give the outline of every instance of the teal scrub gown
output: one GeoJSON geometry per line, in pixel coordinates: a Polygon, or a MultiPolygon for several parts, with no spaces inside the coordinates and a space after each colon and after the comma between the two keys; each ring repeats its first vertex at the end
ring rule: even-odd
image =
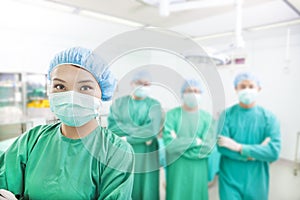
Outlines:
{"type": "Polygon", "coordinates": [[[219,167],[221,154],[218,151],[217,146],[215,146],[210,154],[208,158],[208,170],[209,168],[208,180],[209,182],[213,182],[216,176],[219,172],[219,167]]]}
{"type": "Polygon", "coordinates": [[[192,200],[208,200],[208,161],[207,157],[213,145],[208,143],[208,138],[210,137],[212,124],[212,118],[210,114],[202,110],[191,112],[186,111],[180,107],[177,107],[167,112],[163,134],[163,138],[166,146],[167,166],[167,177],[166,186],[167,184],[166,197],[167,200],[181,200],[185,199],[192,200]],[[204,142],[200,145],[196,143],[196,136],[204,142]],[[175,140],[171,135],[171,131],[175,132],[177,136],[175,140]]]}
{"type": "Polygon", "coordinates": [[[229,108],[223,113],[219,123],[219,131],[221,135],[231,138],[242,145],[242,153],[235,152],[223,147],[219,147],[218,149],[221,155],[219,178],[219,194],[221,200],[268,200],[269,180],[269,163],[278,159],[280,150],[280,130],[279,123],[274,115],[270,112],[262,107],[258,106],[248,109],[242,108],[238,104],[229,108]],[[260,145],[268,136],[272,140],[265,146],[260,145]]]}
{"type": "Polygon", "coordinates": [[[99,127],[85,137],[80,139],[71,139],[64,136],[60,131],[61,123],[38,126],[21,135],[9,148],[5,153],[0,156],[0,188],[8,190],[16,195],[20,195],[25,199],[62,199],[66,200],[83,199],[121,199],[131,199],[131,195],[133,182],[133,173],[134,159],[133,152],[130,146],[119,138],[106,129],[99,127]]]}
{"type": "Polygon", "coordinates": [[[162,123],[162,110],[159,102],[153,99],[148,97],[142,100],[136,100],[129,96],[125,96],[118,99],[112,104],[108,118],[108,128],[119,136],[126,136],[126,138],[133,148],[135,155],[135,166],[134,183],[132,197],[133,200],[154,200],[159,199],[159,163],[158,146],[157,135],[159,134],[162,123]],[[147,145],[146,141],[152,141],[152,143],[147,145]]]}

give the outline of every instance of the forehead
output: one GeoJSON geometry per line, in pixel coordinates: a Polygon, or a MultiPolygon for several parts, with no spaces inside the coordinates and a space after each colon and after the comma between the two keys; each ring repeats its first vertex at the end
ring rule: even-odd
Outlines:
{"type": "Polygon", "coordinates": [[[61,65],[54,68],[50,75],[51,76],[51,80],[54,78],[60,78],[64,80],[83,80],[81,79],[87,80],[91,80],[97,82],[93,75],[89,72],[86,70],[76,66],[69,64],[64,64],[66,65],[61,65]]]}
{"type": "Polygon", "coordinates": [[[248,85],[257,86],[257,85],[256,81],[250,80],[243,80],[239,82],[237,86],[237,87],[241,85],[248,85]]]}

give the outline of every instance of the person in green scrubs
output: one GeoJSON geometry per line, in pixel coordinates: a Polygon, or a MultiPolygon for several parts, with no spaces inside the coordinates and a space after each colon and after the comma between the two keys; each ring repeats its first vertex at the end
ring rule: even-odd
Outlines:
{"type": "Polygon", "coordinates": [[[278,159],[281,146],[280,131],[279,123],[274,114],[262,107],[256,104],[256,98],[261,88],[260,83],[256,76],[248,72],[244,72],[237,75],[234,81],[234,85],[239,99],[239,103],[230,107],[224,111],[219,122],[219,130],[220,136],[218,142],[218,149],[221,154],[220,168],[219,173],[219,194],[221,200],[251,200],[255,199],[264,200],[268,200],[269,180],[269,164],[278,159]]]}
{"type": "Polygon", "coordinates": [[[212,116],[201,108],[201,101],[203,90],[198,80],[190,79],[185,81],[181,89],[183,101],[182,106],[174,108],[167,112],[163,133],[163,137],[166,148],[167,167],[166,194],[166,200],[180,200],[184,199],[193,200],[208,200],[208,156],[214,145],[209,140],[213,123],[212,116]]]}
{"type": "Polygon", "coordinates": [[[50,92],[49,97],[51,109],[61,122],[53,124],[41,125],[33,128],[20,136],[0,158],[0,198],[11,199],[15,196],[25,199],[109,199],[130,199],[133,185],[133,178],[134,156],[131,147],[125,142],[110,131],[100,126],[97,120],[101,106],[101,102],[110,100],[116,85],[116,81],[110,71],[98,56],[88,49],[74,46],[59,53],[52,59],[48,73],[48,77],[50,81],[50,92]]]}
{"type": "Polygon", "coordinates": [[[108,118],[108,128],[119,136],[123,137],[129,143],[130,143],[135,153],[135,166],[134,183],[132,197],[133,200],[155,200],[159,199],[159,161],[157,136],[161,130],[162,116],[162,111],[160,103],[156,100],[148,96],[151,82],[151,76],[149,72],[143,70],[135,73],[132,79],[131,84],[133,88],[133,93],[119,98],[115,100],[110,108],[110,112],[108,118]]]}

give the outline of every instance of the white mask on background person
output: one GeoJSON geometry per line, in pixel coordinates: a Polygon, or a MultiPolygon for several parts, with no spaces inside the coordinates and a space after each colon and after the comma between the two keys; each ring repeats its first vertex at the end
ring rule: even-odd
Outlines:
{"type": "Polygon", "coordinates": [[[201,101],[201,94],[197,93],[184,93],[183,96],[183,100],[184,104],[190,108],[194,108],[200,105],[201,101]]]}
{"type": "Polygon", "coordinates": [[[256,101],[257,95],[258,97],[258,93],[257,89],[253,88],[255,89],[244,89],[239,91],[238,94],[239,101],[246,105],[248,105],[256,101]]]}
{"type": "Polygon", "coordinates": [[[99,110],[101,106],[101,101],[100,99],[90,95],[88,95],[73,91],[63,92],[53,93],[49,94],[50,107],[52,112],[60,119],[62,123],[72,127],[79,127],[87,123],[93,119],[99,116],[99,110]]]}
{"type": "Polygon", "coordinates": [[[139,98],[146,98],[149,94],[150,90],[149,86],[137,86],[139,87],[135,87],[134,93],[134,97],[135,96],[139,98]]]}

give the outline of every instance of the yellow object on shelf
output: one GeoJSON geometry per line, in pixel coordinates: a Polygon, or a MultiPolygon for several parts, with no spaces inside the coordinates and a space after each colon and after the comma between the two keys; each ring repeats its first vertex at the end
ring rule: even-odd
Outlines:
{"type": "Polygon", "coordinates": [[[45,99],[41,100],[34,100],[28,103],[27,102],[27,107],[30,108],[48,108],[50,107],[49,100],[45,99]]]}

